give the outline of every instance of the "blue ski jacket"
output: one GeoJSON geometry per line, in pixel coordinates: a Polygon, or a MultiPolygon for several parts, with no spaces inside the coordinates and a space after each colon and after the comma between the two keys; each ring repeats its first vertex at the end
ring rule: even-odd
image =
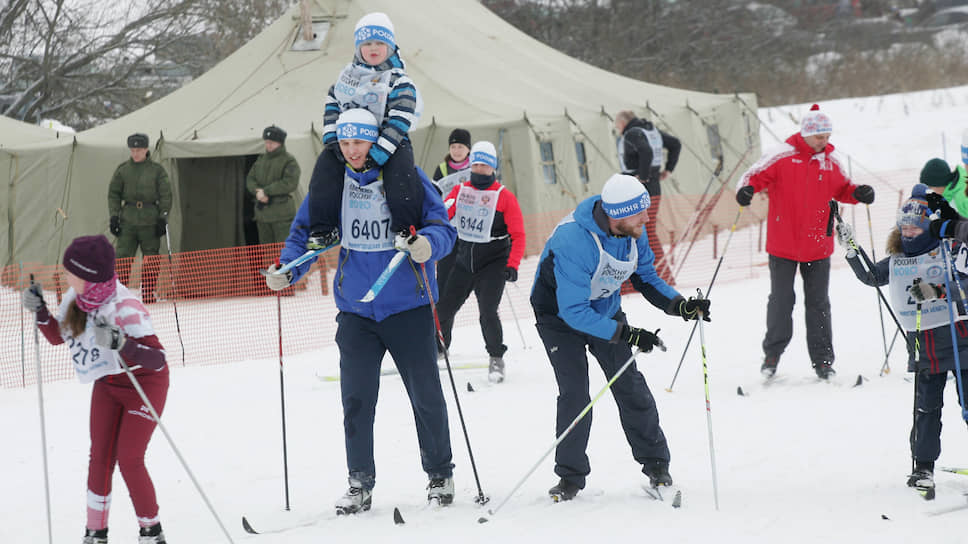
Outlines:
{"type": "MultiPolygon", "coordinates": [[[[358,302],[367,292],[395,255],[395,250],[372,252],[352,251],[340,248],[338,265],[334,280],[333,291],[336,304],[340,310],[378,321],[395,314],[429,304],[428,292],[424,285],[421,266],[407,258],[396,271],[375,299],[368,303],[358,302]]],[[[423,223],[417,232],[428,238],[432,248],[432,256],[426,266],[431,295],[437,300],[438,294],[434,263],[451,252],[457,235],[456,230],[449,222],[447,211],[438,193],[424,172],[417,167],[424,191],[423,223]]],[[[308,194],[297,211],[279,260],[282,265],[290,262],[306,252],[306,244],[309,234],[308,194]]],[[[292,269],[292,283],[297,282],[310,268],[316,258],[292,269]]],[[[364,185],[377,178],[370,171],[359,174],[348,169],[347,173],[364,185]]]]}
{"type": "MultiPolygon", "coordinates": [[[[628,260],[630,251],[629,238],[610,235],[596,220],[596,216],[605,217],[600,204],[601,196],[594,196],[580,203],[573,213],[574,221],[558,226],[546,244],[541,254],[531,295],[531,302],[536,315],[555,315],[573,329],[602,339],[616,341],[621,330],[620,323],[612,318],[621,308],[621,293],[617,291],[607,298],[591,300],[591,280],[598,266],[600,258],[599,250],[592,236],[598,237],[604,251],[618,259],[628,260]]],[[[650,303],[671,315],[678,315],[678,304],[682,299],[681,295],[658,276],[654,267],[654,255],[649,246],[647,234],[643,233],[637,241],[638,265],[630,279],[633,285],[650,303]]]]}

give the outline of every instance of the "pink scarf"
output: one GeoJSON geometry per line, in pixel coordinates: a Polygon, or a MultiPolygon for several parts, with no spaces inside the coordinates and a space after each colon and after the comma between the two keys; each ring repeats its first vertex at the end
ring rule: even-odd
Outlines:
{"type": "Polygon", "coordinates": [[[455,170],[462,170],[467,168],[469,164],[469,154],[464,160],[459,163],[454,162],[452,159],[448,158],[448,162],[449,166],[455,170]]]}
{"type": "Polygon", "coordinates": [[[91,282],[85,282],[85,289],[83,294],[78,294],[75,300],[79,308],[87,314],[95,310],[114,295],[116,291],[117,277],[115,273],[112,278],[104,282],[97,283],[91,282]]]}

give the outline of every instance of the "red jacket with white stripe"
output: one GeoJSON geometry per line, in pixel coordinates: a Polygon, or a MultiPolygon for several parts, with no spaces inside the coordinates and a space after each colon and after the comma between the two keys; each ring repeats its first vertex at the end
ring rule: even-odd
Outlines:
{"type": "Polygon", "coordinates": [[[787,139],[785,144],[765,153],[741,178],[737,185],[737,189],[750,184],[756,192],[767,191],[769,198],[767,221],[767,251],[770,255],[800,262],[814,261],[829,257],[833,253],[835,236],[827,236],[827,227],[830,214],[829,202],[832,198],[842,203],[857,204],[853,194],[856,187],[849,179],[840,161],[833,154],[834,146],[828,143],[825,149],[818,153],[808,146],[800,134],[796,133],[787,139]]]}
{"type": "MultiPolygon", "coordinates": [[[[499,238],[489,242],[477,243],[465,241],[458,238],[455,244],[456,262],[470,272],[475,272],[498,259],[506,259],[506,266],[517,270],[525,251],[525,232],[522,213],[516,196],[505,186],[499,195],[494,219],[490,234],[494,238],[499,238]]],[[[472,182],[468,181],[463,184],[454,187],[444,200],[447,207],[449,217],[453,220],[456,210],[456,202],[461,186],[465,185],[473,188],[472,182]]],[[[503,186],[496,180],[485,190],[497,192],[503,186]]]]}

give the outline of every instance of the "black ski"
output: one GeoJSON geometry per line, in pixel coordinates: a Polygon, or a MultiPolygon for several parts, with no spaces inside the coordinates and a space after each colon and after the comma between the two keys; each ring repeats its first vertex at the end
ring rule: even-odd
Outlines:
{"type": "Polygon", "coordinates": [[[283,526],[275,527],[270,529],[256,530],[244,515],[242,517],[242,526],[245,531],[250,534],[272,534],[283,533],[294,529],[308,527],[315,525],[322,519],[322,515],[314,519],[308,521],[298,522],[283,526]]]}
{"type": "Polygon", "coordinates": [[[402,516],[400,512],[399,508],[395,507],[393,513],[393,519],[395,524],[397,525],[401,525],[405,524],[405,521],[402,516]]]}

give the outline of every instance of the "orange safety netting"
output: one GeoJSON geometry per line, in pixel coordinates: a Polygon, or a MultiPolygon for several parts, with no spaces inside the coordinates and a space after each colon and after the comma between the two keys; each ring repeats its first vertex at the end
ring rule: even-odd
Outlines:
{"type": "MultiPolygon", "coordinates": [[[[282,243],[159,255],[146,259],[119,259],[119,275],[134,293],[140,290],[171,366],[208,365],[280,357],[280,329],[283,357],[309,352],[334,344],[336,307],[329,293],[338,252],[328,251],[297,284],[278,293],[268,290],[260,273],[277,259],[282,243]]],[[[684,296],[695,295],[695,287],[706,289],[716,267],[721,264],[716,283],[744,279],[767,273],[765,246],[766,200],[759,197],[745,213],[731,239],[730,230],[738,215],[731,186],[716,197],[663,195],[657,231],[666,255],[667,279],[673,280],[684,296]],[[684,225],[680,229],[667,228],[672,224],[684,225]]],[[[43,285],[45,300],[54,313],[67,286],[61,266],[23,263],[5,266],[0,277],[0,388],[25,387],[36,383],[37,352],[35,348],[33,318],[21,307],[20,292],[28,286],[31,274],[43,285]]],[[[514,326],[532,330],[534,321],[529,299],[538,256],[556,224],[572,210],[526,215],[527,249],[517,283],[507,285],[500,310],[506,337],[519,334],[514,326]]],[[[873,184],[879,193],[877,203],[871,207],[876,256],[883,257],[883,243],[898,206],[916,180],[916,171],[864,176],[854,182],[873,184]]],[[[39,356],[44,382],[74,378],[66,346],[52,346],[40,335],[39,356]]],[[[845,220],[855,223],[858,241],[865,247],[871,247],[864,206],[847,206],[842,212],[845,220]]],[[[472,295],[459,312],[454,326],[475,325],[478,319],[477,306],[472,295]]],[[[834,266],[845,266],[839,252],[835,252],[834,266]]],[[[713,317],[723,315],[731,309],[717,308],[713,317]]],[[[762,309],[756,308],[756,322],[760,322],[762,309]]],[[[650,238],[655,239],[656,230],[649,230],[650,238]]],[[[622,294],[632,291],[628,284],[622,294]]]]}

